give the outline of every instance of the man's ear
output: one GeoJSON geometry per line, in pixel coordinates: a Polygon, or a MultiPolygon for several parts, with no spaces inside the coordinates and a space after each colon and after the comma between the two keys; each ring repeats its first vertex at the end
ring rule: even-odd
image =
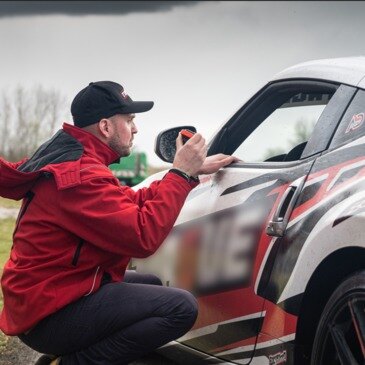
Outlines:
{"type": "Polygon", "coordinates": [[[104,118],[100,120],[98,124],[100,134],[104,137],[107,138],[111,135],[112,131],[112,126],[110,120],[106,118],[104,118]]]}

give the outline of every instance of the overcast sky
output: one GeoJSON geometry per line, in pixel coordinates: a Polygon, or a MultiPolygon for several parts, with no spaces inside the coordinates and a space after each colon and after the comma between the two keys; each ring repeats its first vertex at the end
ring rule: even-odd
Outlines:
{"type": "MultiPolygon", "coordinates": [[[[10,89],[17,85],[29,87],[38,84],[58,89],[66,96],[69,104],[76,93],[91,81],[110,80],[121,83],[133,100],[153,100],[156,104],[151,111],[137,115],[136,121],[139,131],[135,141],[138,149],[147,152],[151,165],[164,165],[153,152],[154,138],[161,130],[182,124],[192,124],[208,138],[259,88],[265,84],[274,74],[291,65],[313,59],[365,55],[364,28],[365,2],[336,1],[310,2],[221,2],[215,1],[195,2],[83,2],[0,2],[0,62],[1,68],[0,91],[10,89]]],[[[68,113],[60,123],[71,119],[68,113]]]]}

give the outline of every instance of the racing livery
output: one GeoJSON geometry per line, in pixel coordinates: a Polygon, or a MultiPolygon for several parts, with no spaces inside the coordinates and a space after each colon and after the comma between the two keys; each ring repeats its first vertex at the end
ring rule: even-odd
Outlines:
{"type": "MultiPolygon", "coordinates": [[[[160,352],[183,364],[364,364],[365,358],[365,189],[365,56],[307,62],[282,71],[243,105],[221,128],[209,143],[209,154],[220,153],[232,154],[243,159],[211,175],[202,176],[200,185],[190,193],[172,231],[159,251],[147,260],[133,260],[133,268],[143,272],[152,272],[160,276],[165,285],[178,287],[191,291],[198,299],[199,315],[194,328],[181,338],[160,348],[160,352]]],[[[162,176],[164,171],[145,180],[137,189],[162,176]]]]}

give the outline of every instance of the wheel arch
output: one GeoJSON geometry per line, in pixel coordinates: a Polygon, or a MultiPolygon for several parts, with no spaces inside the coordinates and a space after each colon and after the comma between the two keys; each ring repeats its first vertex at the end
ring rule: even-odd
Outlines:
{"type": "Polygon", "coordinates": [[[333,252],[323,260],[312,274],[305,289],[298,315],[297,329],[296,334],[296,364],[308,364],[310,357],[315,333],[320,317],[327,302],[331,295],[339,284],[349,276],[360,270],[364,270],[365,254],[365,248],[361,247],[348,246],[337,250],[333,252]]]}

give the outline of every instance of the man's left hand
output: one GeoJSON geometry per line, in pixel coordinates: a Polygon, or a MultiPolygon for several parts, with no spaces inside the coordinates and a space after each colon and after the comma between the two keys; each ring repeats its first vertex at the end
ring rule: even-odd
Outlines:
{"type": "Polygon", "coordinates": [[[217,155],[208,156],[205,160],[199,171],[199,174],[211,174],[216,172],[221,168],[235,162],[242,161],[236,157],[223,154],[215,154],[217,155]]]}

